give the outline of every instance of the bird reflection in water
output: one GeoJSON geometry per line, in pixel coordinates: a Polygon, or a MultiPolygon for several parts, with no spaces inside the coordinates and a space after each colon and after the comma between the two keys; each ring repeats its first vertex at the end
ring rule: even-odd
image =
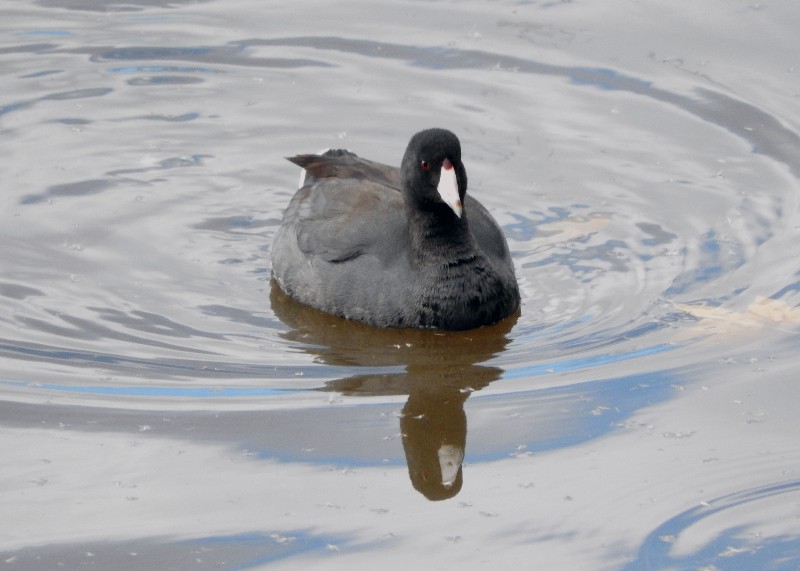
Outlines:
{"type": "Polygon", "coordinates": [[[300,348],[316,356],[317,361],[328,365],[354,367],[406,367],[403,372],[356,375],[328,382],[321,390],[341,393],[348,396],[378,396],[409,395],[399,421],[410,478],[414,488],[432,501],[453,498],[462,488],[467,425],[464,403],[471,393],[483,388],[500,377],[503,369],[479,365],[504,350],[509,341],[508,334],[519,316],[518,312],[497,325],[466,331],[449,331],[406,329],[379,329],[326,314],[296,302],[283,293],[273,282],[270,296],[273,310],[280,320],[292,329],[282,334],[286,339],[300,343],[300,348]]]}

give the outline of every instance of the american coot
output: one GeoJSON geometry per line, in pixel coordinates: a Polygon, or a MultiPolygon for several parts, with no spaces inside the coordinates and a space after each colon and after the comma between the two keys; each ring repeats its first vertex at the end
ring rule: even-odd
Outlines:
{"type": "Polygon", "coordinates": [[[445,129],[427,129],[412,136],[399,169],[363,159],[346,150],[332,150],[319,155],[300,155],[288,159],[306,170],[304,182],[291,201],[276,234],[272,248],[273,276],[281,288],[290,296],[317,309],[380,327],[430,327],[455,330],[467,329],[495,323],[517,311],[521,300],[507,243],[497,223],[478,201],[466,195],[467,181],[458,138],[445,129]]]}

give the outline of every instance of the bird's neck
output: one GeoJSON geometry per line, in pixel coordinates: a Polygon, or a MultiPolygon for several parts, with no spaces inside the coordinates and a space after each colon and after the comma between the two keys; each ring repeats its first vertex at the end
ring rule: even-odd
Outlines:
{"type": "Polygon", "coordinates": [[[474,255],[474,240],[468,228],[466,213],[460,219],[445,205],[429,210],[413,210],[409,209],[408,216],[411,250],[416,260],[423,263],[447,265],[461,260],[466,257],[474,255]]]}

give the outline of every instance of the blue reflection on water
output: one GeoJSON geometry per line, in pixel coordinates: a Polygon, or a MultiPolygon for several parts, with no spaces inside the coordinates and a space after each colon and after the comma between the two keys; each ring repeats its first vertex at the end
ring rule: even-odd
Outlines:
{"type": "Polygon", "coordinates": [[[51,384],[33,384],[23,381],[2,381],[5,385],[63,392],[100,395],[162,397],[205,397],[218,398],[233,397],[272,396],[296,393],[310,389],[292,389],[250,388],[176,387],[136,386],[114,386],[100,385],[82,386],[51,384]]]}
{"type": "Polygon", "coordinates": [[[179,73],[217,73],[215,74],[227,73],[223,70],[208,67],[186,66],[177,66],[171,65],[159,66],[149,65],[147,66],[133,66],[111,67],[105,70],[111,73],[129,74],[134,73],[162,73],[166,72],[179,73]]]}
{"type": "Polygon", "coordinates": [[[571,83],[579,85],[586,85],[598,87],[604,90],[634,90],[633,87],[638,87],[641,89],[651,88],[652,82],[624,75],[612,69],[604,68],[598,68],[580,67],[573,69],[569,79],[571,83]]]}
{"type": "MultiPolygon", "coordinates": [[[[657,372],[618,377],[564,386],[530,390],[519,394],[519,404],[535,416],[537,408],[543,409],[552,407],[554,402],[569,408],[568,422],[559,422],[563,429],[556,436],[543,439],[535,433],[529,434],[530,440],[524,443],[527,450],[540,452],[574,446],[603,436],[615,430],[628,418],[641,409],[668,400],[675,392],[674,386],[680,382],[675,373],[657,371],[657,372]]],[[[497,460],[507,458],[509,452],[496,450],[487,453],[469,456],[470,462],[497,460]]],[[[507,395],[497,394],[484,396],[476,395],[472,399],[487,401],[498,399],[507,402],[507,395]]]]}
{"type": "Polygon", "coordinates": [[[647,536],[635,559],[620,571],[636,571],[654,569],[712,569],[739,570],[800,569],[800,537],[785,535],[763,539],[755,534],[758,530],[742,525],[732,525],[714,539],[705,543],[701,549],[686,555],[670,555],[673,542],[694,525],[710,517],[720,515],[727,518],[726,510],[782,494],[800,492],[800,481],[792,481],[746,490],[711,500],[707,505],[702,505],[689,509],[666,521],[647,536]]]}
{"type": "Polygon", "coordinates": [[[167,59],[193,57],[198,57],[207,55],[213,52],[214,48],[208,47],[171,47],[141,46],[139,47],[128,47],[111,49],[103,53],[102,58],[110,60],[162,59],[167,59]]]}
{"type": "Polygon", "coordinates": [[[243,570],[261,568],[266,564],[305,554],[321,557],[335,557],[338,550],[345,548],[350,553],[375,545],[359,543],[351,536],[318,533],[308,529],[291,529],[271,532],[262,531],[200,537],[189,539],[134,539],[118,541],[96,541],[29,547],[19,550],[2,552],[4,558],[14,569],[52,569],[59,568],[74,569],[87,567],[87,557],[91,557],[91,567],[102,569],[186,569],[195,567],[243,570]]]}
{"type": "Polygon", "coordinates": [[[529,377],[562,372],[573,371],[605,365],[640,357],[648,356],[675,349],[678,345],[669,345],[663,344],[618,354],[602,354],[563,360],[545,364],[531,365],[505,371],[501,377],[508,379],[529,377]]]}
{"type": "Polygon", "coordinates": [[[22,36],[35,36],[39,37],[43,36],[54,37],[65,37],[74,35],[72,32],[64,30],[49,30],[44,29],[40,30],[33,30],[24,32],[20,32],[15,35],[22,36]]]}
{"type": "MultiPolygon", "coordinates": [[[[295,393],[301,391],[314,390],[308,388],[286,389],[276,389],[265,387],[226,387],[218,388],[175,386],[120,386],[96,385],[76,385],[49,383],[38,383],[34,384],[21,380],[0,381],[7,385],[52,391],[104,395],[158,397],[214,397],[269,396],[295,393]]],[[[504,379],[510,379],[530,377],[581,370],[652,355],[675,349],[677,345],[663,344],[623,353],[607,353],[526,366],[507,370],[500,376],[504,379]]],[[[174,365],[159,364],[151,361],[134,359],[127,359],[111,355],[88,354],[65,350],[50,352],[50,356],[57,356],[64,360],[81,360],[90,356],[92,361],[98,363],[109,363],[127,361],[172,369],[174,365]]],[[[342,368],[341,371],[366,373],[374,370],[370,368],[342,368]]],[[[396,372],[397,366],[378,370],[382,373],[396,372]]],[[[179,368],[192,371],[192,364],[186,364],[179,368]]],[[[256,368],[251,374],[264,374],[263,370],[256,368]]],[[[225,382],[225,378],[220,378],[220,382],[225,382]]]]}
{"type": "Polygon", "coordinates": [[[182,545],[212,551],[229,548],[236,548],[236,553],[249,552],[251,548],[257,550],[258,554],[246,561],[239,561],[236,565],[236,569],[246,569],[259,568],[266,564],[271,563],[304,553],[323,552],[332,554],[343,547],[347,547],[348,554],[358,550],[352,540],[343,536],[317,535],[312,532],[304,530],[294,530],[269,535],[260,532],[221,536],[213,536],[195,539],[183,542],[179,542],[176,546],[182,545]]]}

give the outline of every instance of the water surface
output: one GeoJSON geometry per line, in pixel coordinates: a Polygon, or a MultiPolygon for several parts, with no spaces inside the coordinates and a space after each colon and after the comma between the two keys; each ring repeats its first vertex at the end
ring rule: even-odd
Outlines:
{"type": "Polygon", "coordinates": [[[800,106],[797,76],[799,10],[788,3],[711,2],[691,8],[679,3],[493,2],[298,3],[267,7],[253,1],[0,1],[0,167],[4,175],[0,212],[0,482],[0,568],[203,569],[422,567],[471,569],[533,561],[549,569],[797,569],[800,564],[800,505],[798,391],[800,106]],[[342,146],[375,160],[397,165],[411,133],[430,126],[448,127],[460,136],[472,194],[491,210],[508,236],[524,300],[520,314],[494,327],[465,332],[381,331],[317,313],[288,299],[270,283],[270,243],[300,173],[283,156],[342,146]]]}

